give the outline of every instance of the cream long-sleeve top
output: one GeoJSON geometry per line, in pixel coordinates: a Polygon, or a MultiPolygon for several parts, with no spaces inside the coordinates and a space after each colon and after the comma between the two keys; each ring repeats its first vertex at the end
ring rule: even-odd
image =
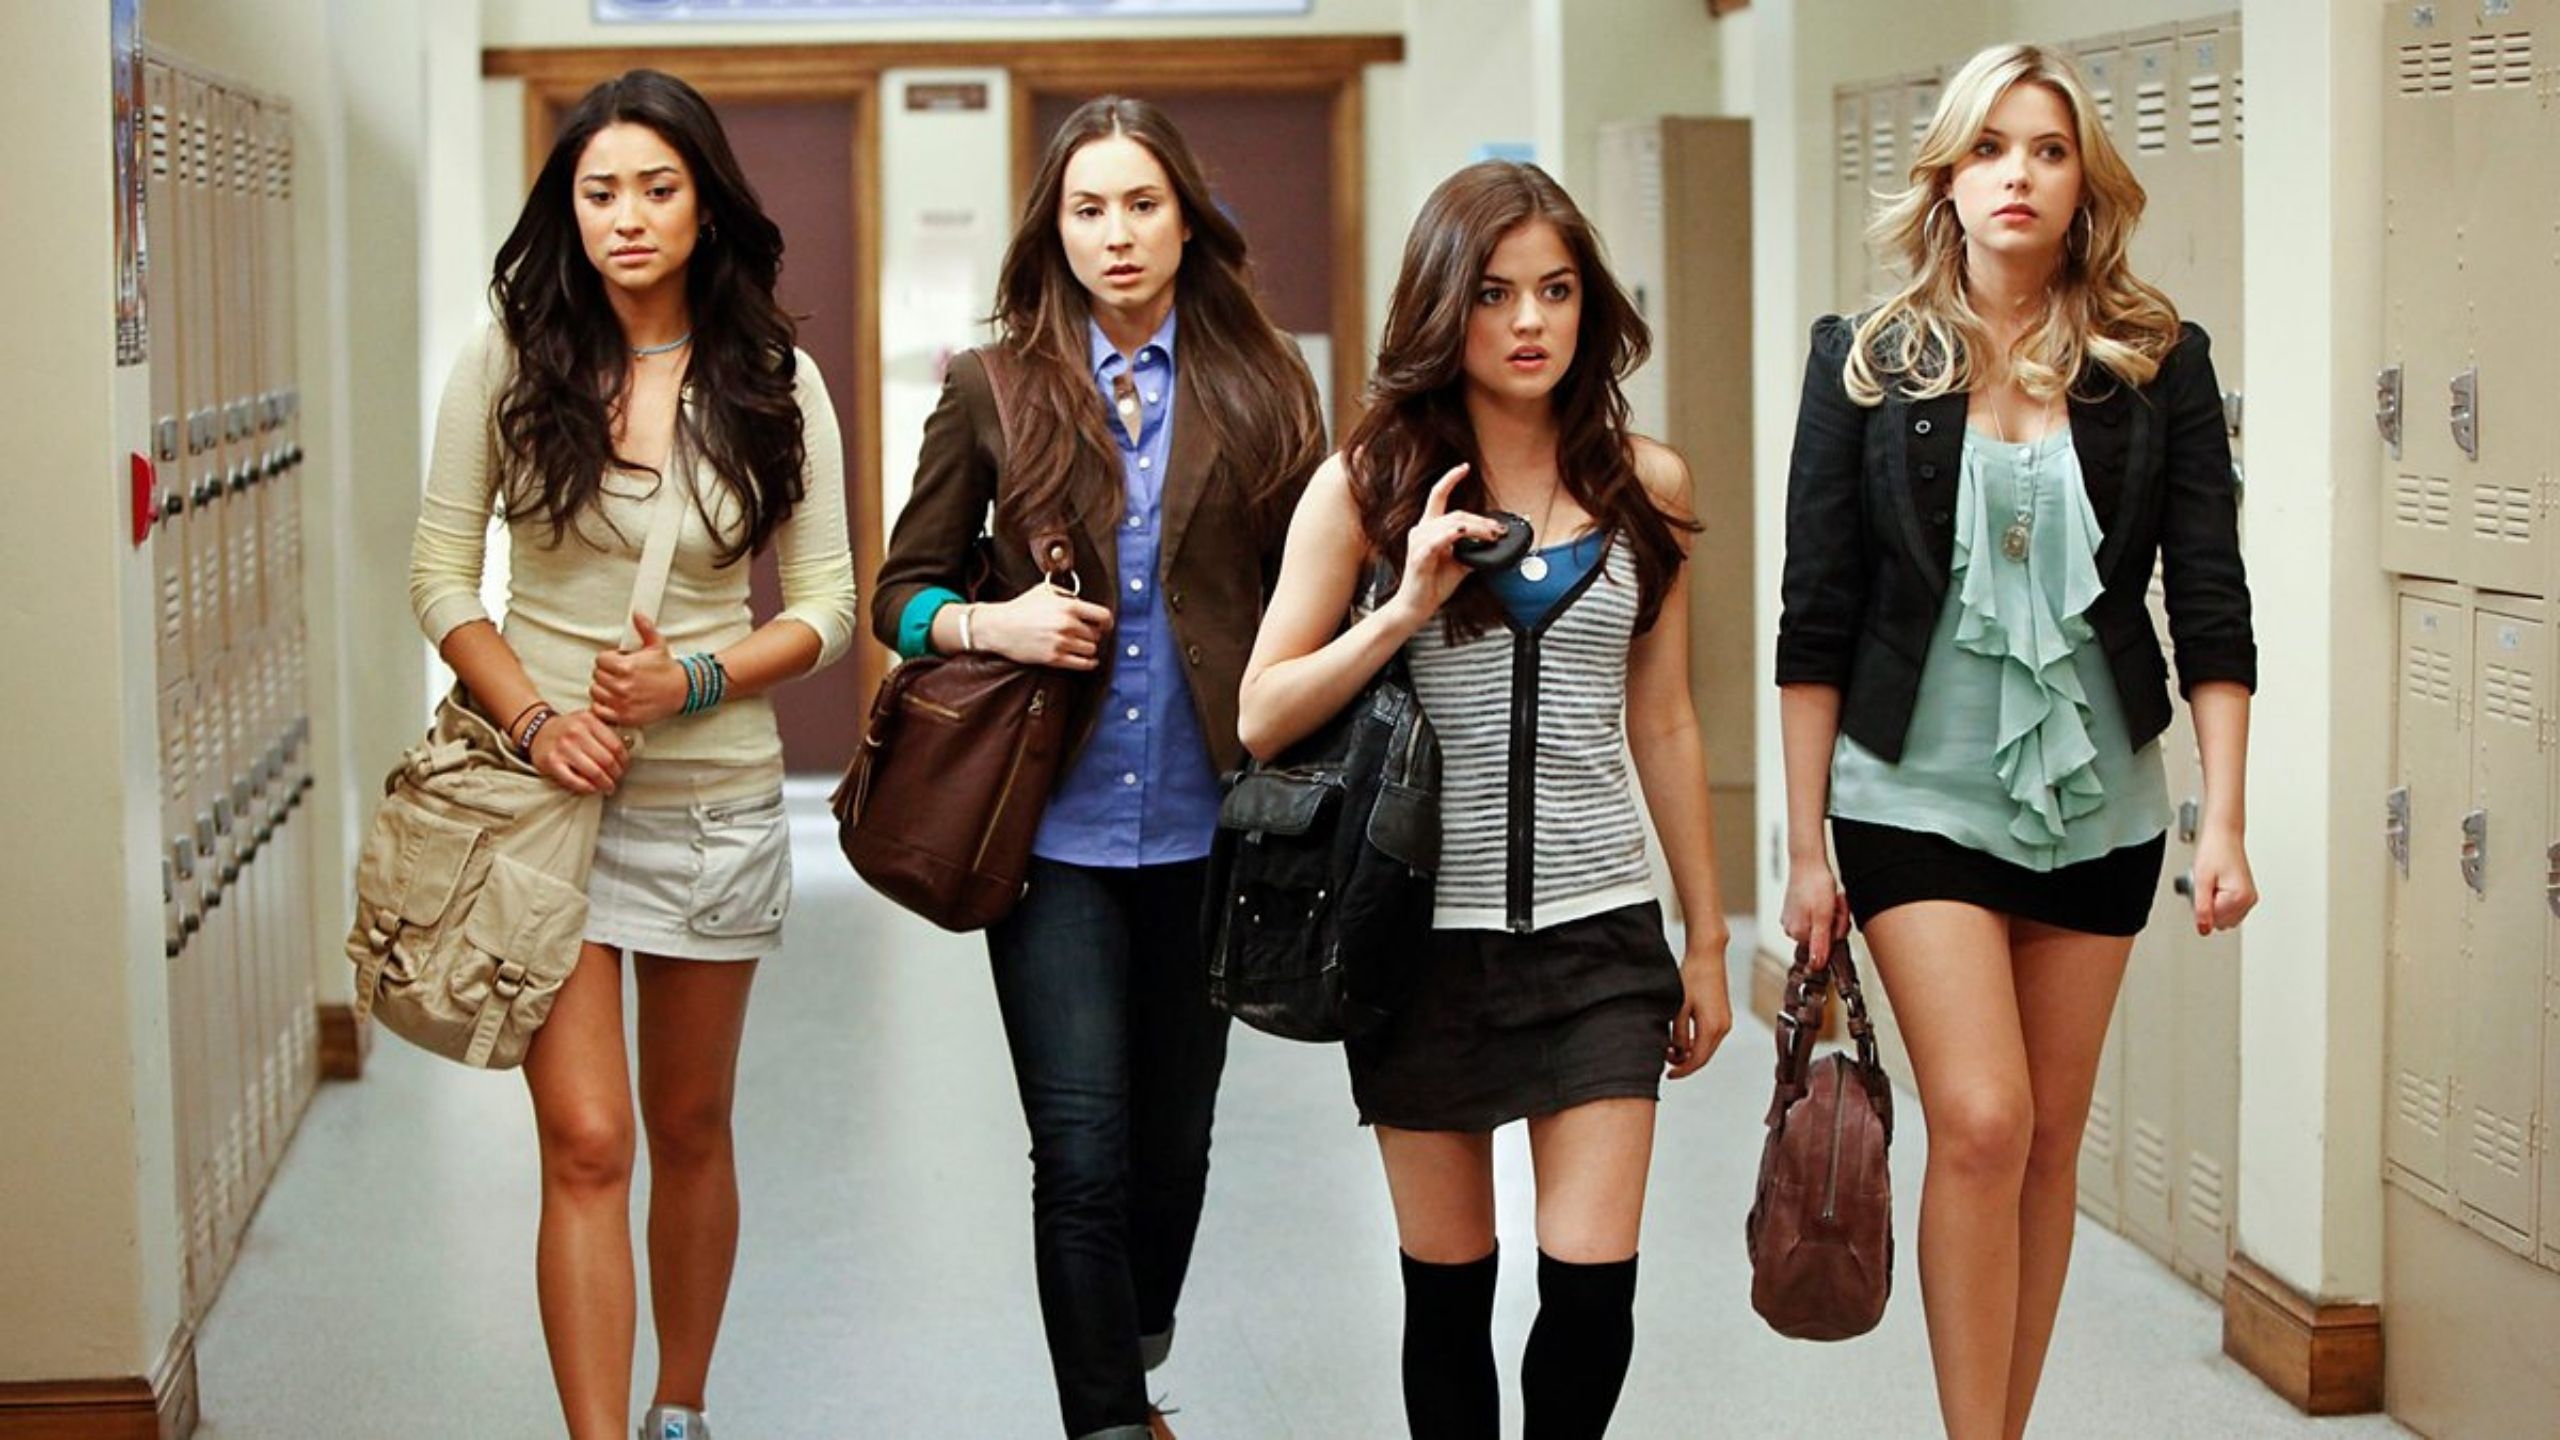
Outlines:
{"type": "MultiPolygon", "coordinates": [[[[599,496],[554,543],[548,522],[532,518],[509,520],[510,576],[503,633],[544,699],[563,711],[587,707],[595,658],[619,644],[660,478],[645,472],[608,471],[599,496]]],[[[492,325],[458,357],[441,400],[423,503],[413,542],[408,583],[413,609],[428,640],[439,645],[457,626],[490,618],[479,597],[490,518],[500,496],[493,406],[512,366],[512,351],[500,328],[492,325]]],[[[842,656],[855,634],[856,594],[844,504],[842,443],[825,385],[810,356],[795,351],[794,393],[804,424],[805,494],[772,538],[783,604],[776,617],[805,624],[820,640],[819,668],[842,656]]],[[[718,564],[719,534],[733,534],[740,519],[735,495],[703,473],[712,523],[688,500],[657,625],[672,653],[717,651],[753,631],[747,563],[718,564]]],[[[646,759],[778,772],[782,750],[770,703],[756,696],[733,699],[706,713],[663,720],[646,731],[646,759]]]]}

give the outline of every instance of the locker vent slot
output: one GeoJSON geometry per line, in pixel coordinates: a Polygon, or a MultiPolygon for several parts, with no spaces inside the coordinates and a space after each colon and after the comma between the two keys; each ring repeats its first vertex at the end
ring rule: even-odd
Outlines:
{"type": "Polygon", "coordinates": [[[1859,179],[1864,163],[1860,130],[1854,123],[1843,125],[1839,132],[1839,178],[1844,182],[1854,183],[1859,179]]]}
{"type": "Polygon", "coordinates": [[[2230,87],[2232,140],[2235,146],[2245,143],[2245,73],[2235,71],[2231,77],[2230,87]]]}
{"type": "Polygon", "coordinates": [[[2411,699],[2451,706],[2454,696],[2453,667],[2450,655],[2413,644],[2408,651],[2407,696],[2411,699]]]}
{"type": "Polygon", "coordinates": [[[2132,1178],[2145,1193],[2166,1198],[2170,1189],[2167,1176],[2167,1148],[2164,1134],[2157,1125],[2147,1121],[2137,1121],[2133,1131],[2133,1145],[2130,1153],[2132,1178]]]}
{"type": "Polygon", "coordinates": [[[2188,1218],[2206,1231],[2220,1233],[2225,1227],[2225,1178],[2223,1168],[2204,1153],[2190,1151],[2185,1199],[2188,1206],[2188,1218]]]}
{"type": "Polygon", "coordinates": [[[2534,530],[2533,491],[2527,487],[2490,484],[2481,484],[2474,489],[2473,519],[2475,536],[2486,541],[2531,542],[2534,530]]]}
{"type": "Polygon", "coordinates": [[[2097,108],[2102,128],[2112,127],[2115,119],[2115,96],[2111,87],[2093,89],[2092,98],[2097,108]]]}
{"type": "Polygon", "coordinates": [[[163,644],[181,644],[185,634],[186,607],[182,568],[172,565],[162,578],[160,602],[160,633],[163,644]]]}
{"type": "Polygon", "coordinates": [[[2533,678],[2531,672],[2487,662],[2483,667],[2481,711],[2486,718],[2531,727],[2536,723],[2533,678]]]}
{"type": "Polygon", "coordinates": [[[2453,89],[2454,63],[2451,41],[2407,43],[2398,48],[2396,69],[2399,93],[2404,96],[2416,97],[2431,93],[2447,93],[2453,89]]]}
{"type": "Polygon", "coordinates": [[[2468,78],[2471,89],[2529,88],[2533,78],[2532,32],[2508,32],[2495,34],[2476,34],[2469,37],[2468,58],[2468,78]]]}
{"type": "Polygon", "coordinates": [[[1934,87],[1915,90],[1912,95],[1911,142],[1911,153],[1916,157],[1919,153],[1928,130],[1934,118],[1938,96],[1934,87]]]}
{"type": "Polygon", "coordinates": [[[2473,1158],[2494,1171],[2512,1177],[2521,1175],[2525,1148],[2523,1126],[2475,1106],[2472,1125],[2471,1148],[2473,1158]]]}
{"type": "Polygon", "coordinates": [[[2452,503],[2452,488],[2448,477],[2404,474],[2396,477],[2394,515],[2396,523],[2433,530],[2442,530],[2449,526],[2452,503]]]}
{"type": "Polygon", "coordinates": [[[2167,149],[2168,107],[2166,87],[2157,81],[2146,81],[2139,86],[2137,92],[2137,149],[2139,153],[2150,154],[2164,153],[2167,149]]]}
{"type": "Polygon", "coordinates": [[[2112,1161],[2116,1148],[2115,1112],[2112,1102],[2104,1097],[2093,1097],[2084,1127],[2083,1152],[2102,1163],[2112,1161]]]}
{"type": "Polygon", "coordinates": [[[166,178],[170,170],[170,137],[167,108],[163,105],[154,105],[149,108],[148,132],[152,177],[166,178]]]}
{"type": "Polygon", "coordinates": [[[2217,74],[2199,74],[2188,77],[2188,143],[2194,150],[2220,149],[2223,133],[2223,78],[2217,74]]]}
{"type": "Polygon", "coordinates": [[[1877,179],[1890,178],[1893,170],[1895,130],[1891,120],[1879,120],[1870,127],[1870,174],[1877,179]]]}
{"type": "Polygon", "coordinates": [[[2440,1081],[2403,1070],[2398,1076],[2397,1109],[2402,1121],[2431,1137],[2441,1135],[2446,1112],[2444,1089],[2440,1081]]]}

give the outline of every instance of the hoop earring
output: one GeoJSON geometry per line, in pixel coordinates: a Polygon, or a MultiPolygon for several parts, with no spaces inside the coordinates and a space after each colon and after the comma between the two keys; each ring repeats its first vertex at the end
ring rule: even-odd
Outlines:
{"type": "MultiPolygon", "coordinates": [[[[1935,228],[1936,216],[1942,208],[1948,210],[1952,216],[1952,196],[1941,195],[1924,218],[1924,235],[1935,228]]],[[[1963,232],[1960,222],[1954,222],[1951,227],[1958,241],[1962,240],[1963,232]]]]}
{"type": "Polygon", "coordinates": [[[716,222],[706,221],[699,226],[698,234],[700,239],[705,242],[716,241],[718,237],[716,222]]]}

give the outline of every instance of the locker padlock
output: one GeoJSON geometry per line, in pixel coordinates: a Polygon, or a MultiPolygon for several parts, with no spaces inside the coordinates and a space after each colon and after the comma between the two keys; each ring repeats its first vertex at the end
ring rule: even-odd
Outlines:
{"type": "Polygon", "coordinates": [[[2197,839],[2200,823],[2200,803],[2198,799],[2191,797],[2180,802],[2177,813],[2177,828],[2181,842],[2191,844],[2197,839]]]}
{"type": "Polygon", "coordinates": [[[165,520],[172,520],[184,515],[188,502],[186,493],[180,485],[163,486],[160,510],[161,517],[165,520]]]}
{"type": "Polygon", "coordinates": [[[2172,884],[2174,892],[2184,898],[2192,899],[2194,895],[2194,883],[2192,871],[2182,872],[2173,879],[2172,884]]]}
{"type": "Polygon", "coordinates": [[[158,459],[164,463],[174,461],[177,457],[179,433],[179,422],[175,416],[163,416],[155,427],[155,449],[158,459]]]}
{"type": "Polygon", "coordinates": [[[2246,479],[2243,462],[2236,456],[2232,459],[2231,472],[2235,508],[2245,506],[2246,479]]]}
{"type": "Polygon", "coordinates": [[[2409,876],[2411,827],[2410,812],[2410,796],[2407,787],[2397,787],[2386,795],[2386,847],[2403,880],[2409,876]]]}
{"type": "Polygon", "coordinates": [[[2469,459],[2476,462],[2479,457],[2478,414],[2478,367],[2474,366],[2452,377],[2450,384],[2450,426],[2453,440],[2469,459]]]}
{"type": "Polygon", "coordinates": [[[2556,916],[2560,916],[2560,842],[2554,842],[2546,849],[2546,902],[2551,912],[2556,916]]]}
{"type": "Polygon", "coordinates": [[[245,492],[253,481],[255,472],[251,465],[244,459],[231,473],[229,484],[229,493],[238,494],[245,492]]]}
{"type": "Polygon", "coordinates": [[[2460,866],[2464,880],[2476,894],[2485,895],[2485,869],[2487,849],[2487,823],[2485,809],[2477,809],[2464,816],[2461,823],[2462,843],[2460,866]]]}
{"type": "Polygon", "coordinates": [[[2396,460],[2402,457],[2403,380],[2401,367],[2394,365],[2377,372],[2375,420],[2382,439],[2388,444],[2392,458],[2396,460]]]}
{"type": "Polygon", "coordinates": [[[191,499],[199,509],[221,495],[220,479],[208,473],[199,477],[191,493],[191,499]]]}
{"type": "Polygon", "coordinates": [[[2238,437],[2242,429],[2244,402],[2241,392],[2234,390],[2225,390],[2222,395],[2222,405],[2227,434],[2232,437],[2238,437]]]}

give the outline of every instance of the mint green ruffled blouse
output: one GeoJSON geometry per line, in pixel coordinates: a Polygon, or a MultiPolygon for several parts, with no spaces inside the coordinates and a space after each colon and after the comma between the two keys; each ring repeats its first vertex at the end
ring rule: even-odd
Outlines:
{"type": "Polygon", "coordinates": [[[1950,580],[1923,670],[1901,761],[1890,764],[1843,733],[1836,741],[1830,807],[1835,816],[1938,834],[2030,870],[2049,871],[2150,839],[2166,829],[2170,810],[2158,741],[2132,750],[2111,673],[2085,613],[2103,589],[2094,563],[2101,533],[2067,429],[2032,444],[2006,444],[1968,430],[1958,482],[1950,580]]]}

